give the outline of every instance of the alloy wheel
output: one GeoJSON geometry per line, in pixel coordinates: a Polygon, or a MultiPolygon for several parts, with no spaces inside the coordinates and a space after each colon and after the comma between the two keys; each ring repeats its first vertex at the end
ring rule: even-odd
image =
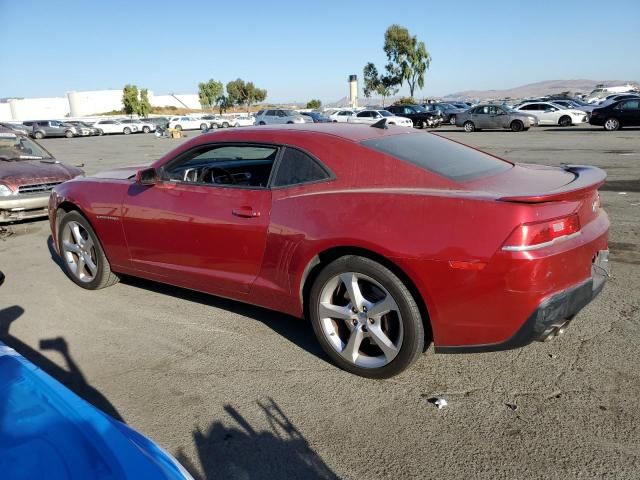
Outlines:
{"type": "Polygon", "coordinates": [[[402,319],[398,305],[388,290],[375,280],[364,274],[353,272],[346,272],[334,276],[327,281],[321,290],[318,307],[318,314],[322,331],[332,348],[349,363],[364,368],[378,368],[389,364],[399,353],[404,336],[402,319]]]}
{"type": "Polygon", "coordinates": [[[613,131],[618,129],[619,127],[619,121],[614,118],[610,118],[606,120],[605,125],[604,125],[606,130],[613,131]]]}
{"type": "Polygon", "coordinates": [[[76,278],[82,282],[88,283],[94,280],[98,272],[97,257],[95,245],[91,237],[85,228],[79,222],[71,221],[65,227],[62,233],[62,240],[61,244],[63,257],[69,268],[69,270],[76,278]]]}

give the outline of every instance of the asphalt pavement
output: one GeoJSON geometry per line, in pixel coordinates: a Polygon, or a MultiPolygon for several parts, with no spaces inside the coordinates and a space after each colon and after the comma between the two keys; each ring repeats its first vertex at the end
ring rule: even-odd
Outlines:
{"type": "MultiPolygon", "coordinates": [[[[227,300],[131,278],[100,291],[83,291],[64,276],[49,242],[47,221],[18,223],[0,236],[0,268],[8,277],[0,292],[0,339],[98,407],[154,439],[182,461],[197,479],[231,478],[246,479],[306,478],[392,479],[409,478],[450,479],[639,479],[640,473],[640,128],[608,133],[597,127],[539,128],[520,133],[496,131],[468,133],[446,126],[435,132],[512,160],[553,165],[564,163],[597,165],[610,175],[600,194],[611,221],[610,249],[613,275],[601,295],[581,312],[564,335],[548,343],[535,343],[520,350],[481,354],[435,355],[431,347],[410,370],[388,381],[371,381],[342,372],[331,364],[316,343],[310,324],[281,314],[227,300]],[[449,405],[439,410],[429,399],[442,396],[449,405]]],[[[150,163],[182,141],[139,135],[46,140],[42,142],[57,158],[72,164],[83,164],[88,173],[119,166],[150,163]]]]}

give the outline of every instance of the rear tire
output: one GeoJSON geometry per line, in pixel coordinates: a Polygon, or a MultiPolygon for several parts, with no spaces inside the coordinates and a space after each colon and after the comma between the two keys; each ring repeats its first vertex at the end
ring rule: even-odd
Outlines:
{"type": "Polygon", "coordinates": [[[266,125],[264,121],[260,121],[259,124],[260,125],[266,125]]]}
{"type": "Polygon", "coordinates": [[[468,132],[473,132],[477,129],[472,121],[466,121],[463,126],[465,131],[468,132]]]}
{"type": "Polygon", "coordinates": [[[455,115],[451,115],[449,122],[450,125],[455,125],[456,123],[456,117],[455,115]]]}
{"type": "Polygon", "coordinates": [[[41,132],[35,132],[34,134],[34,138],[39,139],[40,139],[44,138],[44,134],[41,132]]]}
{"type": "Polygon", "coordinates": [[[129,135],[131,133],[131,129],[129,127],[125,127],[123,130],[123,134],[125,135],[129,135]]]}
{"type": "Polygon", "coordinates": [[[524,126],[522,122],[519,120],[515,120],[511,122],[510,127],[513,132],[519,132],[524,130],[524,126]]]}
{"type": "Polygon", "coordinates": [[[68,130],[66,132],[65,130],[65,135],[63,135],[67,138],[72,138],[74,135],[72,131],[68,130]]]}
{"type": "Polygon", "coordinates": [[[395,376],[413,364],[423,351],[425,340],[424,324],[417,303],[403,282],[388,268],[368,258],[350,255],[339,258],[326,266],[319,274],[312,286],[309,296],[308,311],[315,334],[324,351],[340,368],[363,377],[379,379],[395,376]],[[361,300],[352,301],[353,297],[361,300]],[[355,347],[350,351],[349,346],[355,347]]]}
{"type": "Polygon", "coordinates": [[[58,247],[61,254],[65,272],[70,279],[80,287],[90,290],[97,290],[113,285],[119,281],[119,277],[111,271],[109,262],[105,255],[98,238],[88,221],[83,215],[76,211],[66,213],[62,210],[58,210],[58,215],[63,214],[60,218],[57,234],[58,247]]]}
{"type": "Polygon", "coordinates": [[[558,124],[562,127],[568,127],[572,125],[572,121],[570,116],[566,115],[565,115],[561,117],[560,118],[558,124]]]}
{"type": "Polygon", "coordinates": [[[202,123],[200,126],[200,130],[204,130],[208,129],[208,127],[206,123],[202,123]]]}
{"type": "Polygon", "coordinates": [[[177,131],[181,131],[182,129],[181,125],[177,125],[173,128],[177,131]]]}
{"type": "Polygon", "coordinates": [[[613,118],[608,118],[604,123],[604,129],[607,131],[615,131],[620,129],[621,127],[620,123],[618,119],[611,117],[613,118]]]}
{"type": "Polygon", "coordinates": [[[227,123],[226,121],[222,123],[222,127],[224,128],[228,128],[230,126],[228,122],[227,123]]]}
{"type": "Polygon", "coordinates": [[[142,132],[146,134],[149,133],[150,133],[151,129],[149,128],[151,127],[145,126],[142,128],[142,132]]]}

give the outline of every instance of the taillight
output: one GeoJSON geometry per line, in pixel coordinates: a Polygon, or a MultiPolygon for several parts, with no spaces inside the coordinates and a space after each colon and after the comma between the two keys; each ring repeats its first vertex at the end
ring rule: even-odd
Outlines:
{"type": "Polygon", "coordinates": [[[580,234],[580,222],[576,213],[570,216],[547,221],[523,224],[517,227],[511,234],[505,242],[502,249],[508,251],[523,251],[534,250],[545,247],[580,234]]]}

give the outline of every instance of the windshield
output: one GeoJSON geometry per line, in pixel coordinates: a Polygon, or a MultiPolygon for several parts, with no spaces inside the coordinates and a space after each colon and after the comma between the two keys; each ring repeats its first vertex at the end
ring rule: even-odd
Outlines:
{"type": "Polygon", "coordinates": [[[415,105],[410,107],[415,111],[419,113],[424,113],[428,111],[423,107],[419,105],[415,105]]]}
{"type": "Polygon", "coordinates": [[[286,115],[287,116],[299,116],[300,114],[298,112],[291,110],[282,110],[286,115]]]}
{"type": "Polygon", "coordinates": [[[391,117],[394,115],[389,112],[385,110],[379,110],[378,113],[385,117],[391,117]]]}
{"type": "Polygon", "coordinates": [[[54,158],[46,150],[28,138],[23,136],[4,133],[0,133],[0,160],[6,161],[17,160],[44,159],[49,159],[54,158]]]}

